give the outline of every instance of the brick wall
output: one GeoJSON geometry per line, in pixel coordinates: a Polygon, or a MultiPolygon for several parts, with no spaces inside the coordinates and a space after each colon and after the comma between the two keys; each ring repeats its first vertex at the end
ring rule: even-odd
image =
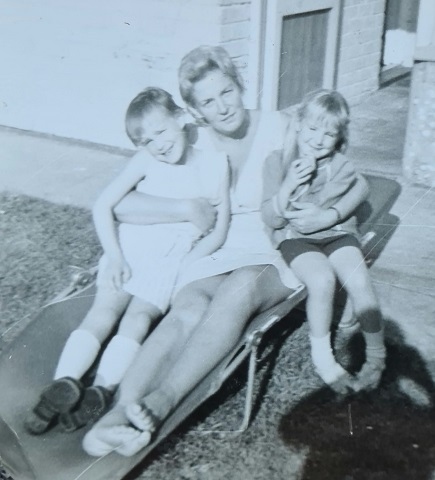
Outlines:
{"type": "MultiPolygon", "coordinates": [[[[338,61],[336,77],[336,86],[348,99],[351,104],[359,103],[367,94],[376,90],[379,85],[379,76],[382,53],[382,40],[386,0],[344,0],[341,25],[341,36],[338,47],[338,61]]],[[[251,82],[254,70],[249,68],[255,60],[255,54],[250,47],[252,40],[252,17],[253,10],[258,0],[219,0],[221,12],[220,44],[227,49],[240,69],[247,85],[251,82]]],[[[267,15],[265,10],[262,15],[267,15]]]]}
{"type": "Polygon", "coordinates": [[[229,52],[235,63],[238,67],[245,81],[248,82],[249,48],[249,43],[251,24],[251,0],[220,0],[220,44],[229,52]]]}
{"type": "Polygon", "coordinates": [[[337,89],[353,104],[360,102],[367,94],[377,89],[379,85],[379,74],[380,70],[385,4],[385,0],[345,0],[342,15],[341,37],[339,45],[339,57],[337,75],[337,89]]]}

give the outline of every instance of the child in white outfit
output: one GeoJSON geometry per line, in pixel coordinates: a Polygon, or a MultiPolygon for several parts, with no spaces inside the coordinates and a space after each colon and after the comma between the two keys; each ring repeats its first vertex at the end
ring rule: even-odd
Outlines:
{"type": "Polygon", "coordinates": [[[337,91],[321,90],[307,95],[299,108],[296,128],[289,129],[284,150],[272,152],[266,161],[264,171],[263,219],[267,226],[274,246],[280,250],[283,257],[307,288],[308,294],[306,309],[310,330],[311,349],[312,359],[317,372],[324,381],[341,393],[349,388],[356,390],[376,388],[385,367],[385,350],[380,309],[359,244],[356,217],[344,218],[334,204],[353,187],[357,175],[353,167],[343,154],[348,138],[349,109],[345,100],[337,91]],[[336,280],[336,276],[346,290],[352,302],[354,312],[360,324],[366,343],[366,362],[354,380],[335,359],[331,347],[330,336],[336,280]],[[310,234],[301,234],[287,218],[290,210],[297,208],[299,202],[309,202],[323,209],[332,209],[335,219],[327,229],[310,234]],[[301,157],[312,157],[316,163],[316,170],[307,177],[299,172],[298,164],[301,157]]]}
{"type": "Polygon", "coordinates": [[[184,113],[167,92],[158,88],[150,87],[141,92],[131,103],[126,114],[126,130],[129,137],[139,150],[124,170],[103,192],[95,204],[93,211],[95,226],[104,251],[99,267],[96,296],[93,305],[79,327],[70,334],[59,360],[53,382],[44,389],[36,405],[25,421],[27,429],[34,434],[44,433],[58,418],[65,430],[72,431],[96,419],[108,407],[114,392],[145,338],[152,323],[166,312],[180,270],[196,260],[217,250],[225,241],[230,221],[228,164],[224,153],[211,152],[206,155],[189,144],[184,113]],[[120,224],[118,234],[112,209],[134,187],[144,193],[183,200],[204,198],[217,207],[216,225],[206,236],[191,222],[164,223],[147,225],[120,224]],[[94,363],[100,351],[102,343],[108,338],[122,315],[117,333],[110,341],[103,354],[92,386],[84,388],[80,380],[94,363]]]}

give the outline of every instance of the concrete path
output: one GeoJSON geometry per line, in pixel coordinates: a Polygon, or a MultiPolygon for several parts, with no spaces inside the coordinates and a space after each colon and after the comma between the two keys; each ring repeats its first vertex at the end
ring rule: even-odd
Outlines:
{"type": "MultiPolygon", "coordinates": [[[[397,179],[402,185],[402,192],[392,211],[402,222],[373,268],[372,273],[386,318],[393,320],[401,327],[408,342],[418,348],[422,355],[431,363],[435,350],[435,255],[435,192],[430,189],[406,184],[401,178],[401,161],[406,128],[409,86],[404,82],[387,87],[373,94],[363,103],[352,108],[351,145],[348,153],[360,170],[397,179]]],[[[102,188],[123,168],[130,153],[125,151],[2,127],[0,131],[2,150],[0,165],[0,191],[7,191],[34,196],[58,203],[64,203],[89,208],[102,188]]]]}

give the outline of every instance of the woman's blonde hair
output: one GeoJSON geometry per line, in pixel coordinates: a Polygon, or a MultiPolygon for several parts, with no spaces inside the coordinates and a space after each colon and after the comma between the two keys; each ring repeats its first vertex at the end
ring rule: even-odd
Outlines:
{"type": "Polygon", "coordinates": [[[188,106],[195,107],[195,100],[193,97],[193,90],[194,84],[205,77],[208,72],[215,70],[219,70],[224,74],[231,78],[242,93],[244,89],[242,80],[237,68],[226,50],[219,46],[200,46],[187,53],[182,60],[178,72],[180,94],[188,106]]]}

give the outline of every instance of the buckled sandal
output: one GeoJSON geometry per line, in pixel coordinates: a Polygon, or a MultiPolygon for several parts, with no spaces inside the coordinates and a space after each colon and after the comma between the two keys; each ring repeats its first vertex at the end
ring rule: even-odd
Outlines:
{"type": "Polygon", "coordinates": [[[29,433],[36,435],[42,434],[51,427],[59,415],[67,413],[77,405],[82,397],[83,393],[83,386],[79,381],[69,377],[65,377],[54,381],[43,390],[41,394],[38,402],[31,412],[30,411],[25,420],[25,427],[29,433]]]}
{"type": "Polygon", "coordinates": [[[82,399],[74,409],[66,413],[62,414],[59,418],[59,423],[65,432],[72,432],[96,421],[106,412],[112,403],[113,393],[109,390],[101,386],[92,386],[85,389],[82,399]]]}

